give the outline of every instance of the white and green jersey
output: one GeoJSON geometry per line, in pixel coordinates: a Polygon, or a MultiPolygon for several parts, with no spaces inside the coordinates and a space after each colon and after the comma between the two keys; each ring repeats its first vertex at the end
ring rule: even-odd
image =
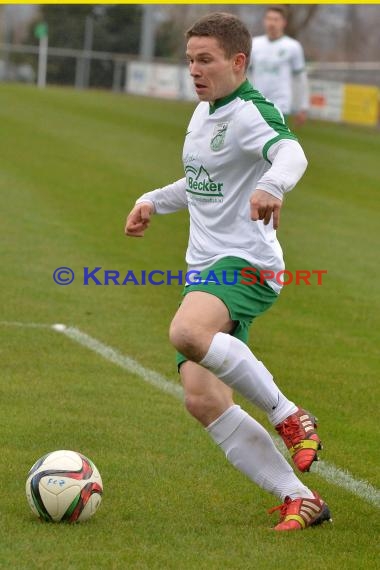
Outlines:
{"type": "MultiPolygon", "coordinates": [[[[255,189],[264,190],[279,198],[286,192],[292,189],[304,172],[307,162],[296,137],[289,131],[276,107],[255,90],[246,80],[234,93],[211,104],[202,101],[196,108],[188,126],[183,149],[183,160],[185,177],[163,188],[145,194],[136,202],[151,201],[154,205],[156,213],[169,213],[187,207],[190,215],[190,232],[186,258],[190,270],[203,270],[224,256],[236,256],[242,258],[258,269],[270,269],[276,273],[284,268],[282,251],[271,221],[266,227],[262,221],[255,222],[250,219],[250,197],[255,189]]],[[[269,283],[276,290],[280,289],[277,280],[269,283]]]]}
{"type": "MultiPolygon", "coordinates": [[[[289,114],[293,110],[293,76],[305,71],[305,63],[303,49],[300,43],[296,40],[285,35],[275,40],[271,40],[265,35],[253,38],[252,42],[251,63],[253,70],[252,80],[254,87],[275,104],[285,114],[289,114]]],[[[308,109],[308,103],[301,94],[301,108],[308,109]]]]}

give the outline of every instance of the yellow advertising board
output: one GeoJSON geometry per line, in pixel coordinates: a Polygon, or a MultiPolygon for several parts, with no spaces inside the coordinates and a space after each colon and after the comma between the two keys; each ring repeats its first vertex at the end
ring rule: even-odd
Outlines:
{"type": "Polygon", "coordinates": [[[342,118],[345,122],[363,125],[374,126],[378,124],[379,108],[379,102],[380,90],[374,86],[369,86],[349,84],[345,84],[344,86],[343,109],[342,118]]]}

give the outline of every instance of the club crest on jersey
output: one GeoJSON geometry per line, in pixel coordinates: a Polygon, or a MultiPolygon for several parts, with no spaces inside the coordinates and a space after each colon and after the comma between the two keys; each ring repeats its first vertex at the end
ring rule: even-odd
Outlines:
{"type": "Polygon", "coordinates": [[[223,147],[228,126],[229,122],[222,122],[216,124],[211,140],[210,145],[211,150],[216,151],[220,150],[223,147]]]}

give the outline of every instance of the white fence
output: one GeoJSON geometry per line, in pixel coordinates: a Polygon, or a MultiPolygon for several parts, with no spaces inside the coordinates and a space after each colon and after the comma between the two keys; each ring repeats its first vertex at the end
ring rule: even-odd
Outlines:
{"type": "MultiPolygon", "coordinates": [[[[310,79],[310,108],[309,113],[312,118],[338,122],[345,122],[368,125],[377,125],[378,119],[379,89],[373,86],[358,85],[320,79],[310,79]]],[[[197,100],[187,66],[181,65],[169,65],[139,62],[130,62],[127,67],[125,90],[131,94],[174,99],[197,100]]]]}
{"type": "MultiPolygon", "coordinates": [[[[378,125],[378,113],[380,78],[380,62],[351,62],[321,63],[317,62],[307,65],[310,79],[310,113],[312,117],[333,121],[344,121],[361,124],[378,125]]],[[[160,62],[144,62],[137,60],[136,56],[121,54],[49,47],[48,52],[48,64],[54,62],[54,58],[66,58],[71,66],[74,86],[78,88],[85,88],[91,86],[91,61],[107,62],[112,71],[109,87],[116,91],[125,91],[139,95],[188,100],[196,100],[192,82],[186,65],[160,62]]],[[[0,44],[0,79],[32,81],[36,81],[36,73],[33,73],[33,68],[37,69],[38,47],[12,44],[0,44]],[[34,64],[28,67],[21,62],[16,67],[10,63],[13,54],[18,54],[18,60],[23,55],[34,58],[34,64]]],[[[46,79],[49,81],[49,71],[46,79]]]]}

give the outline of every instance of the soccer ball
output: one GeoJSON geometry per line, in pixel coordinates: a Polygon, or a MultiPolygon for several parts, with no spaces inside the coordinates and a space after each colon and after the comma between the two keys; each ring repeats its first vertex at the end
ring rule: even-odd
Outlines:
{"type": "Polygon", "coordinates": [[[93,462],[80,453],[67,450],[59,450],[47,454],[40,458],[32,467],[29,472],[26,483],[26,496],[32,511],[43,520],[57,522],[62,521],[71,522],[84,521],[90,518],[97,510],[101,502],[103,489],[102,480],[99,472],[93,462]]]}

